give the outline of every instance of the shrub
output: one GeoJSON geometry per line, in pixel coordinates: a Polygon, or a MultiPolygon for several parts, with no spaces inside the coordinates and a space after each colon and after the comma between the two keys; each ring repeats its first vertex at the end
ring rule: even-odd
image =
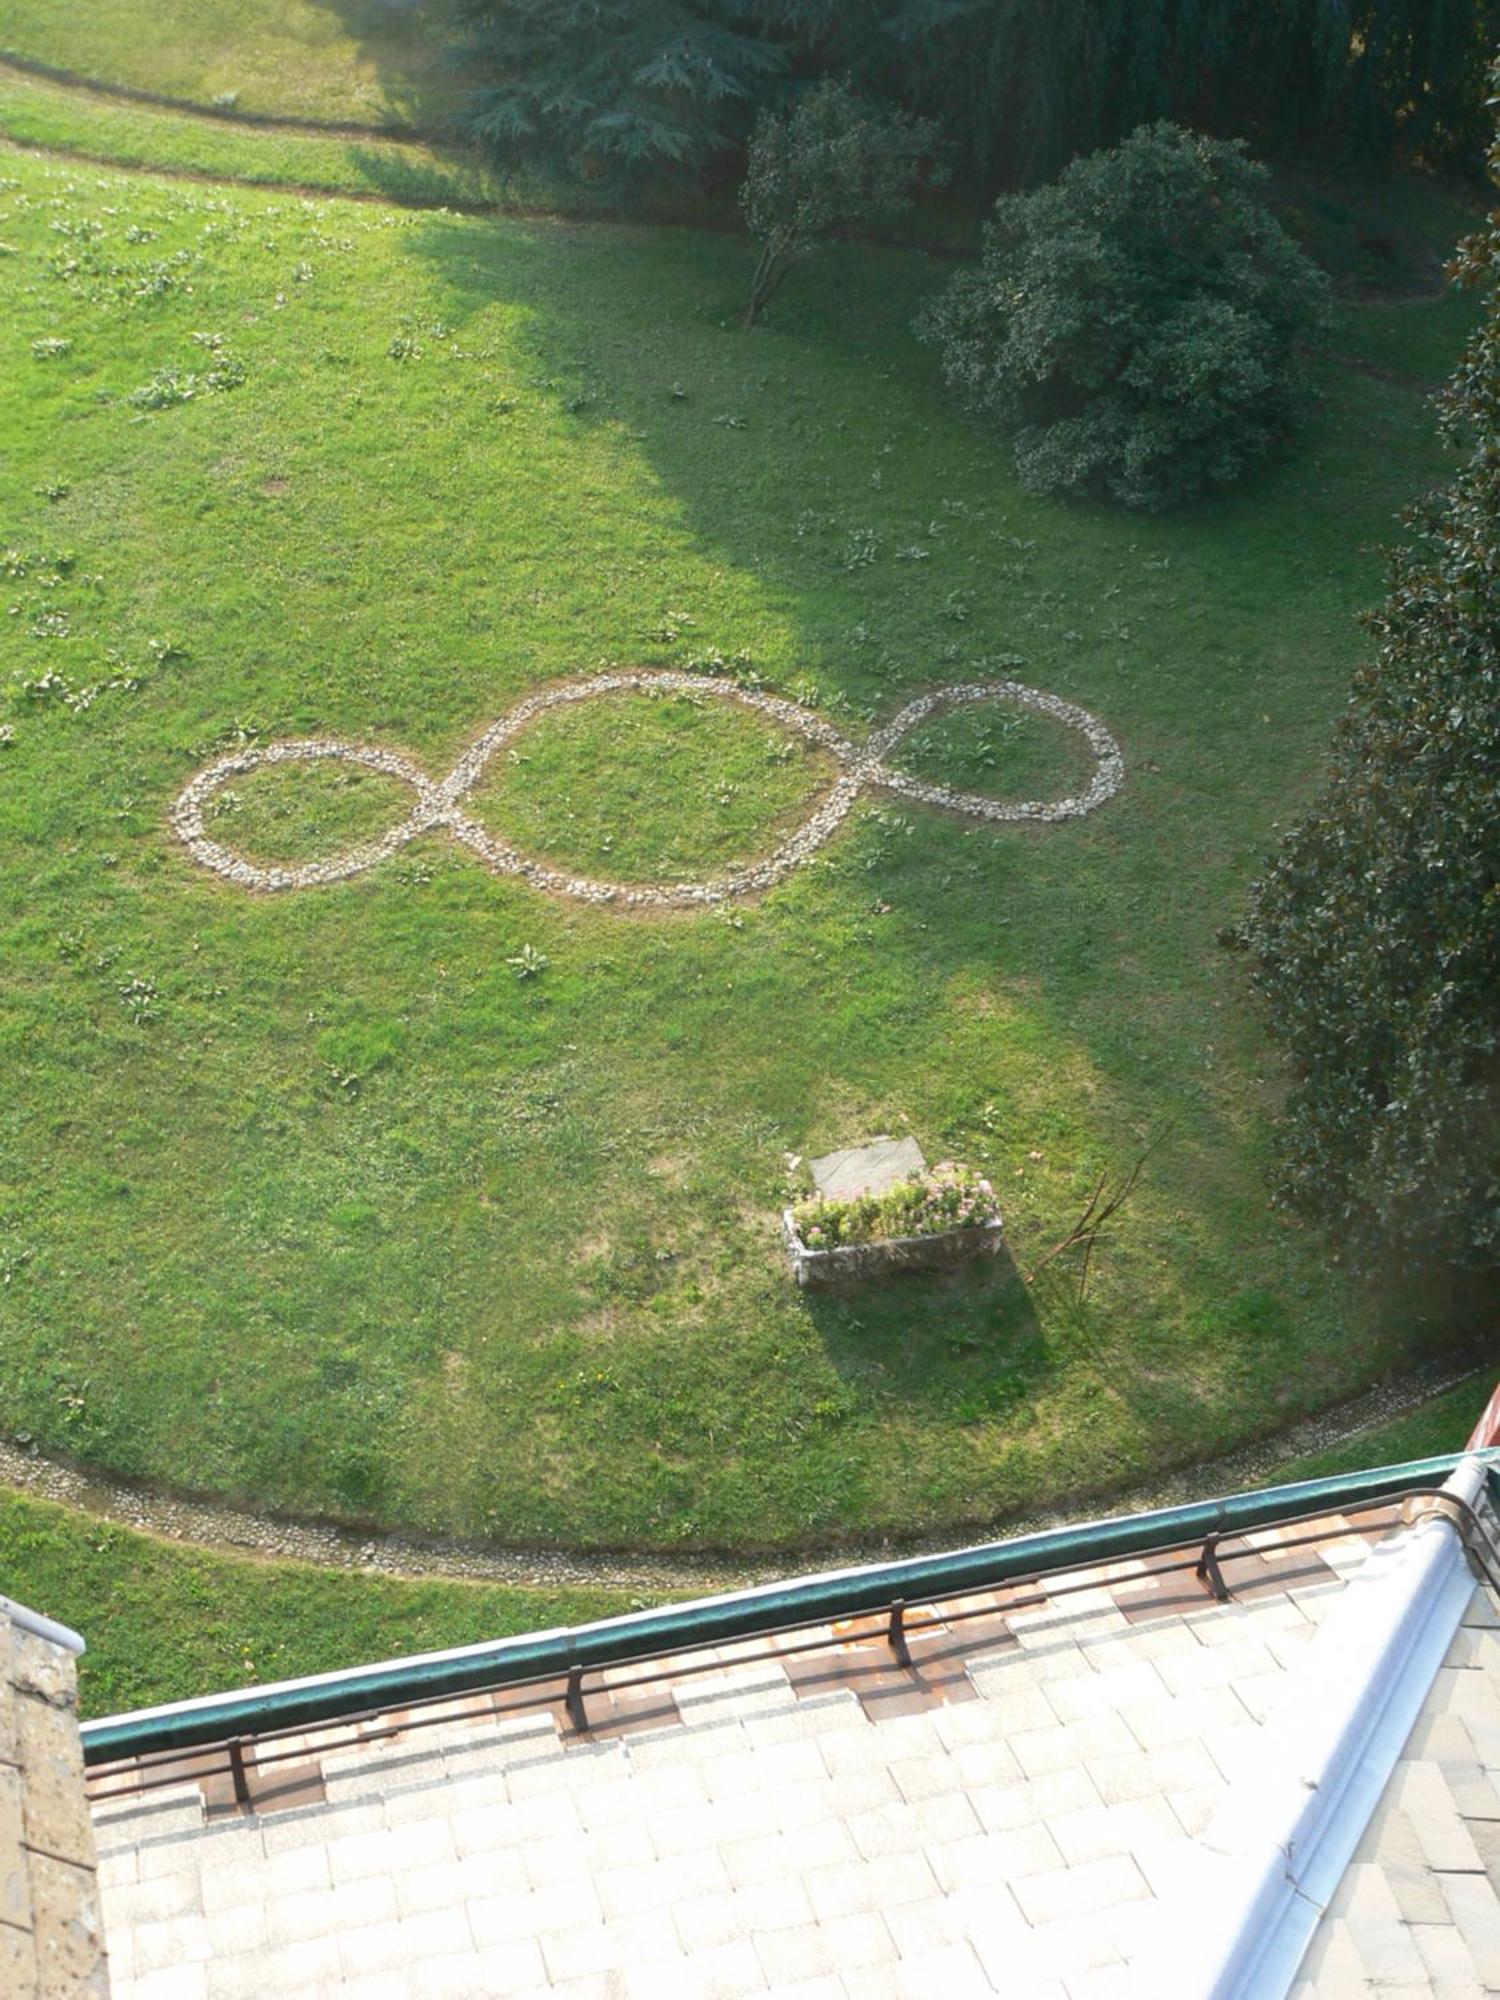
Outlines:
{"type": "Polygon", "coordinates": [[[1220,142],[1160,123],[1142,128],[1116,150],[1077,161],[1052,186],[997,201],[978,268],[959,273],[923,318],[918,331],[939,350],[944,377],[968,403],[1012,438],[1020,477],[1035,492],[1111,498],[1133,508],[1160,509],[1231,484],[1292,428],[1309,400],[1299,351],[1325,331],[1331,306],[1328,282],[1281,228],[1265,202],[1266,173],[1237,142],[1220,142]]]}
{"type": "Polygon", "coordinates": [[[999,1219],[998,1205],[989,1181],[946,1161],[924,1173],[912,1176],[878,1194],[863,1193],[836,1201],[817,1196],[794,1204],[793,1217],[803,1242],[811,1249],[825,1250],[849,1244],[866,1244],[910,1236],[933,1235],[957,1228],[976,1227],[999,1219]]]}
{"type": "Polygon", "coordinates": [[[762,113],[750,142],[748,172],[739,198],[750,230],[762,247],[752,282],[745,323],[753,325],[792,263],[808,255],[819,240],[839,230],[871,226],[900,212],[907,204],[920,161],[938,148],[937,128],[929,122],[863,102],[845,82],[828,80],[802,95],[786,114],[762,113]]]}

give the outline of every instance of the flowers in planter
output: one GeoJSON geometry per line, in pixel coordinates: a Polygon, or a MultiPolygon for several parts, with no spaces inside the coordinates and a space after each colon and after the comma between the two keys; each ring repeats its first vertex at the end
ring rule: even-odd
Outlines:
{"type": "Polygon", "coordinates": [[[998,1201],[988,1180],[952,1162],[942,1162],[879,1193],[858,1192],[844,1199],[830,1200],[817,1196],[794,1203],[792,1216],[800,1238],[809,1250],[828,1250],[844,1246],[877,1243],[903,1237],[926,1236],[993,1223],[999,1219],[998,1201]]]}

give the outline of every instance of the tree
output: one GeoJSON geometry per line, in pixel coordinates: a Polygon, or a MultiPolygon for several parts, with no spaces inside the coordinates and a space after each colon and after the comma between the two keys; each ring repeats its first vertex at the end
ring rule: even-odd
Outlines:
{"type": "Polygon", "coordinates": [[[739,197],[749,228],[761,245],[746,312],[746,326],[753,325],[791,266],[831,233],[886,220],[906,206],[920,165],[938,151],[938,130],[929,122],[864,103],[845,82],[828,80],[802,95],[787,113],[762,113],[751,138],[748,173],[739,197]]]}
{"type": "Polygon", "coordinates": [[[672,167],[699,173],[717,157],[742,143],[756,104],[779,85],[789,61],[785,47],[761,33],[752,11],[717,0],[457,0],[468,35],[452,59],[482,83],[475,93],[468,130],[491,154],[509,163],[541,160],[591,177],[672,167]]]}
{"type": "MultiPolygon", "coordinates": [[[[878,88],[916,109],[941,117],[982,184],[1025,187],[1050,179],[1078,155],[1117,144],[1141,123],[1167,118],[1215,133],[1251,134],[1275,149],[1332,147],[1365,159],[1402,155],[1478,169],[1487,133],[1485,71],[1500,32],[1500,0],[1002,0],[864,0],[849,8],[854,52],[844,58],[862,89],[878,88]]],[[[844,0],[821,0],[842,11],[844,0]]]]}
{"type": "Polygon", "coordinates": [[[1052,186],[997,201],[978,268],[959,272],[919,323],[919,333],[938,349],[945,378],[967,403],[1011,438],[1021,479],[1034,491],[1078,497],[1109,497],[1133,508],[1158,509],[1231,484],[1294,428],[1309,399],[1300,350],[1323,335],[1329,312],[1328,282],[1285,233],[1265,202],[1266,172],[1241,147],[1159,124],[1141,128],[1117,149],[1076,161],[1052,186]]]}
{"type": "Polygon", "coordinates": [[[781,108],[789,87],[846,75],[863,96],[943,121],[976,191],[1038,185],[1081,154],[1117,144],[1141,123],[1166,118],[1217,133],[1250,133],[1276,150],[1337,147],[1363,159],[1400,155],[1478,168],[1488,128],[1484,106],[1486,63],[1500,35],[1500,0],[449,0],[468,32],[455,60],[477,85],[470,131],[500,158],[565,163],[580,171],[699,179],[734,161],[759,110],[781,108]]]}
{"type": "MultiPolygon", "coordinates": [[[[1465,456],[1449,486],[1406,515],[1415,539],[1392,556],[1388,599],[1367,623],[1377,642],[1373,659],[1356,676],[1323,791],[1253,889],[1246,920],[1227,940],[1251,954],[1252,978],[1295,1079],[1280,1134],[1279,1196],[1297,1212],[1337,1229],[1363,1261],[1490,1270],[1500,1263],[1500,547],[1500,211],[1461,249],[1454,275],[1486,288],[1484,320],[1438,404],[1444,434],[1465,456]]],[[[1491,157],[1500,178],[1500,142],[1491,157]]]]}

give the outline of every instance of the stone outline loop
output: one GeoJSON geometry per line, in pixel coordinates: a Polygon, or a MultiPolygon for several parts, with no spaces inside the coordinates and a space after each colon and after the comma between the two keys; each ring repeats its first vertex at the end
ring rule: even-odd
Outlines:
{"type": "Polygon", "coordinates": [[[277,891],[333,883],[373,868],[429,829],[444,828],[498,874],[518,876],[546,892],[596,904],[663,908],[710,905],[768,889],[811,858],[838,829],[864,787],[877,788],[967,817],[995,823],[1064,821],[1090,813],[1116,794],[1124,779],[1124,761],[1114,736],[1092,714],[1075,704],[1012,679],[952,684],[917,697],[859,747],[803,704],[723,679],[664,669],[639,669],[556,684],[524,699],[481,733],[439,783],[401,753],[330,738],[284,740],[223,756],[190,779],[171,810],[171,826],[198,862],[246,890],[277,891]],[[768,857],[708,881],[661,885],[611,883],[568,874],[524,854],[464,811],[460,803],[498,750],[551,708],[612,693],[653,691],[730,699],[768,716],[832,754],[841,768],[839,777],[802,824],[768,857]],[[266,765],[324,759],[343,761],[401,779],[416,795],[410,813],[382,836],[319,862],[280,867],[256,865],[207,835],[203,818],[209,800],[232,779],[266,765]],[[920,780],[883,761],[908,732],[933,712],[985,699],[1012,702],[1079,730],[1095,754],[1096,768],[1084,791],[1060,800],[1005,803],[920,780]]]}

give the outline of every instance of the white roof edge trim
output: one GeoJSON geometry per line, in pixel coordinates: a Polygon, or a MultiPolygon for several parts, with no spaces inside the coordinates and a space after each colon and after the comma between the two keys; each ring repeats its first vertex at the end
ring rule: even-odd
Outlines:
{"type": "Polygon", "coordinates": [[[0,1594],[0,1614],[17,1627],[67,1650],[75,1656],[81,1656],[86,1650],[86,1643],[83,1637],[71,1629],[0,1594]]]}
{"type": "MultiPolygon", "coordinates": [[[[1319,1922],[1340,1883],[1411,1733],[1476,1587],[1458,1531],[1450,1518],[1434,1511],[1375,1547],[1329,1613],[1286,1683],[1262,1732],[1253,1773],[1237,1783],[1201,1838],[1196,1866],[1162,1911],[1160,1955],[1139,1966],[1134,1990],[1169,2000],[1285,2000],[1319,1922]]],[[[1485,1461],[1469,1456],[1441,1490],[1475,1507],[1484,1493],[1485,1461]]]]}

